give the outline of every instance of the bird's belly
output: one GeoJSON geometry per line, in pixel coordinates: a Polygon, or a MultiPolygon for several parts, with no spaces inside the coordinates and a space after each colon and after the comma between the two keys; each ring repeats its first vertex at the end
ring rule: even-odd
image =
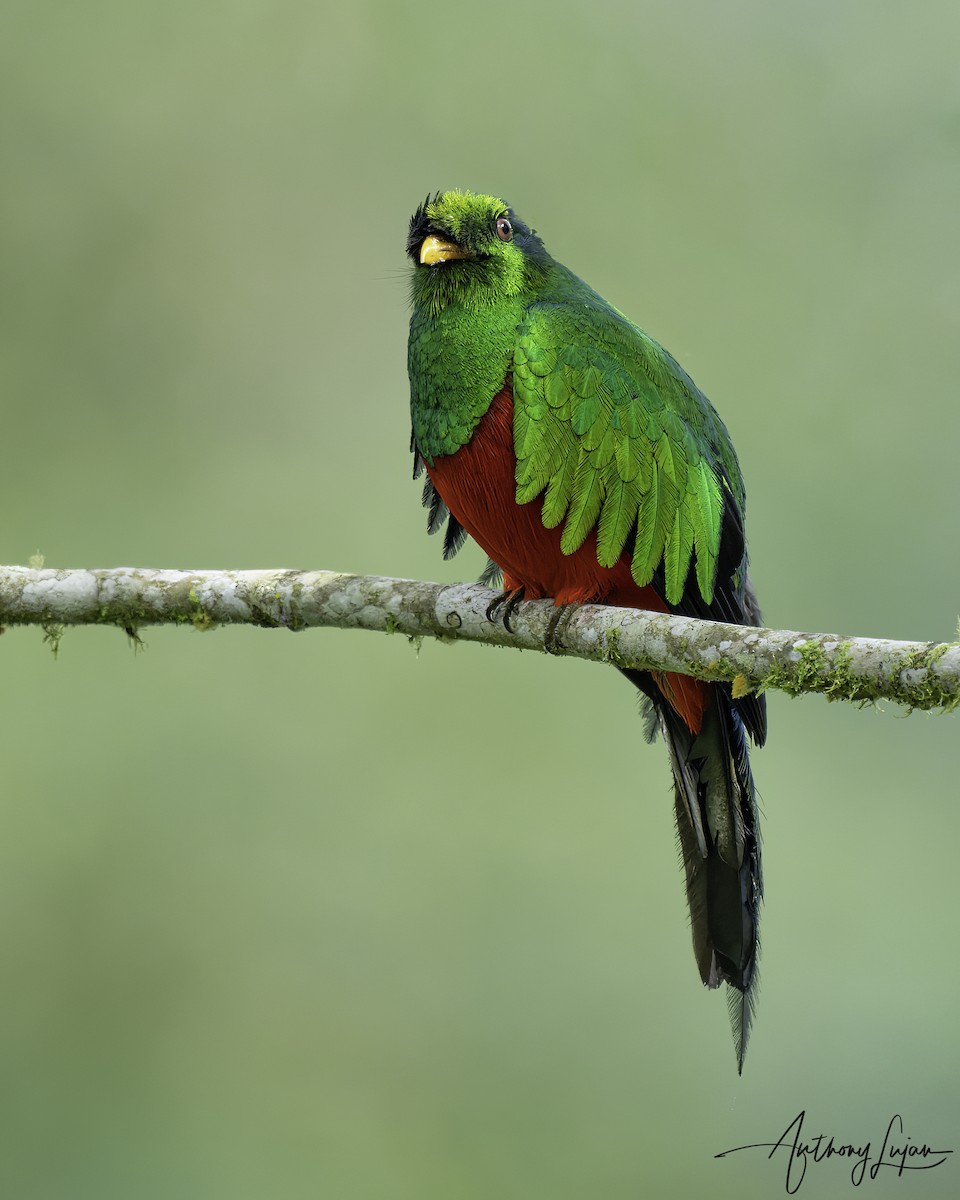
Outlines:
{"type": "MultiPolygon", "coordinates": [[[[523,586],[526,599],[552,597],[557,605],[573,602],[599,602],[662,612],[670,609],[652,586],[640,587],[632,578],[629,555],[624,554],[612,568],[601,567],[597,560],[596,532],[591,532],[577,552],[566,556],[560,549],[562,526],[547,530],[541,519],[542,501],[538,498],[521,506],[516,500],[512,394],[508,382],[494,399],[469,442],[454,455],[435,458],[427,470],[431,482],[456,520],[504,572],[504,587],[512,591],[523,586]]],[[[710,697],[711,687],[689,676],[655,673],[653,677],[666,699],[693,732],[699,731],[710,697]]]]}
{"type": "Polygon", "coordinates": [[[503,571],[505,588],[524,587],[528,599],[554,597],[556,604],[594,601],[664,611],[668,608],[652,587],[638,587],[631,576],[629,559],[625,554],[612,568],[602,567],[597,560],[596,533],[591,532],[579,550],[566,556],[560,549],[562,525],[548,530],[541,521],[542,498],[518,505],[516,495],[512,394],[508,383],[495,397],[469,442],[454,455],[438,457],[427,470],[432,483],[454,517],[503,571]]]}

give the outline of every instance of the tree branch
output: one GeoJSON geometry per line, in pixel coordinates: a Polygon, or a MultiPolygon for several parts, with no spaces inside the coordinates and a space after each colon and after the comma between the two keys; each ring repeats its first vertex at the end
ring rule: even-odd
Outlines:
{"type": "MultiPolygon", "coordinates": [[[[190,624],[201,630],[232,623],[295,630],[326,626],[361,629],[544,651],[550,621],[557,611],[549,600],[518,605],[510,633],[499,620],[488,621],[485,610],[498,594],[477,585],[452,585],[320,571],[184,571],[139,569],[73,570],[0,567],[0,625],[40,625],[58,639],[62,626],[93,624],[118,626],[135,636],[139,627],[162,624],[190,624]]],[[[550,647],[556,653],[629,667],[675,672],[732,683],[736,694],[773,687],[794,694],[820,692],[831,698],[863,702],[887,698],[912,708],[952,710],[960,701],[960,644],[919,643],[775,630],[707,622],[686,617],[586,604],[563,619],[550,647]]]]}

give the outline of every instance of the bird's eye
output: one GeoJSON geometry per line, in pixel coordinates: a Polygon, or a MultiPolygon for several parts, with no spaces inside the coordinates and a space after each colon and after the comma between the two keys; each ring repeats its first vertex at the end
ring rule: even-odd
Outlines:
{"type": "Polygon", "coordinates": [[[497,219],[496,228],[498,236],[502,241],[507,242],[511,241],[513,236],[513,231],[512,224],[506,216],[502,216],[497,219]]]}

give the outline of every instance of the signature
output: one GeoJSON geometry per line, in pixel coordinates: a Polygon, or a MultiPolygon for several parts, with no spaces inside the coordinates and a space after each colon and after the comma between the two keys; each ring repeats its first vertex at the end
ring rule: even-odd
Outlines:
{"type": "Polygon", "coordinates": [[[787,1194],[794,1195],[803,1183],[808,1166],[835,1158],[851,1161],[850,1178],[856,1188],[868,1178],[874,1182],[883,1168],[891,1168],[901,1177],[905,1171],[931,1169],[942,1165],[954,1150],[933,1150],[926,1143],[918,1144],[904,1136],[903,1118],[898,1113],[891,1117],[878,1152],[874,1153],[873,1143],[869,1141],[857,1145],[822,1133],[808,1139],[802,1134],[807,1111],[803,1110],[790,1123],[776,1142],[740,1146],[714,1155],[718,1159],[747,1149],[769,1149],[768,1160],[781,1150],[786,1158],[785,1186],[787,1194]]]}

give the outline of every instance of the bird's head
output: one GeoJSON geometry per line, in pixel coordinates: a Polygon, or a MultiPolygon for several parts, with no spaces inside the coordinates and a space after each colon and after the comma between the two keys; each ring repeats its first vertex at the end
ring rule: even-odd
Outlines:
{"type": "Polygon", "coordinates": [[[411,290],[415,307],[426,307],[434,314],[454,304],[477,310],[541,284],[552,261],[538,236],[502,201],[494,197],[455,190],[428,197],[411,218],[406,250],[414,265],[411,290]]]}

